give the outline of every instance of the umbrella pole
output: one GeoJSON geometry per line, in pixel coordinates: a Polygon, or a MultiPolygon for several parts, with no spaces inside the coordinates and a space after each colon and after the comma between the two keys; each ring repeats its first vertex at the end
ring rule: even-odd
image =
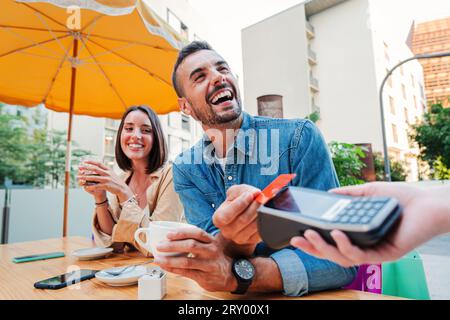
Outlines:
{"type": "Polygon", "coordinates": [[[72,67],[71,79],[70,100],[69,121],[67,137],[66,156],[65,177],[64,200],[64,205],[63,228],[63,237],[67,237],[67,229],[69,196],[70,180],[71,158],[71,144],[72,126],[73,112],[75,96],[76,72],[76,59],[78,55],[78,39],[75,37],[74,39],[72,67]]]}

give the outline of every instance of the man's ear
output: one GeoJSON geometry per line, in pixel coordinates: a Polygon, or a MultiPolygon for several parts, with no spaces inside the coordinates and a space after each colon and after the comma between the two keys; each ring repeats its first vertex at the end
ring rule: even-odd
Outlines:
{"type": "Polygon", "coordinates": [[[180,98],[178,98],[178,103],[181,112],[187,115],[192,115],[192,108],[190,104],[186,98],[182,97],[180,98]]]}

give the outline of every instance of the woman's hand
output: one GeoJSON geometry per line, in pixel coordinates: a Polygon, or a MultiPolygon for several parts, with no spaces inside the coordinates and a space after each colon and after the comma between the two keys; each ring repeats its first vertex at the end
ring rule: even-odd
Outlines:
{"type": "Polygon", "coordinates": [[[118,196],[120,202],[124,202],[134,195],[129,187],[119,176],[114,173],[114,171],[103,164],[99,162],[91,161],[85,161],[79,166],[78,180],[80,185],[89,193],[95,196],[97,200],[102,200],[103,202],[106,198],[106,191],[118,196]],[[90,185],[86,185],[87,181],[97,183],[90,185]],[[103,200],[100,198],[104,196],[103,200]]]}
{"type": "Polygon", "coordinates": [[[106,191],[104,190],[92,190],[87,188],[85,176],[86,176],[90,173],[89,172],[84,165],[84,161],[80,166],[79,165],[77,177],[78,183],[79,186],[83,187],[84,190],[93,196],[94,196],[96,202],[99,203],[105,201],[107,197],[106,195],[106,191]]]}

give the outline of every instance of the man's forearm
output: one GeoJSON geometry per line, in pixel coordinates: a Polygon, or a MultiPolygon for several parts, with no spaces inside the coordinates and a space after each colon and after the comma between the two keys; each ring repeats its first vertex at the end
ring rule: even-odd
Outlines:
{"type": "Polygon", "coordinates": [[[269,258],[260,258],[256,258],[250,259],[256,270],[255,277],[248,291],[255,292],[279,292],[283,291],[283,282],[280,271],[277,264],[273,259],[269,258]]]}

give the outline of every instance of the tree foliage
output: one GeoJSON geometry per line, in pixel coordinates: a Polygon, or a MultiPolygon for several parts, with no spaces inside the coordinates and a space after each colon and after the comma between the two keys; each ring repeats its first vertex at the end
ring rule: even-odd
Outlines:
{"type": "MultiPolygon", "coordinates": [[[[27,129],[29,124],[26,118],[4,114],[0,106],[0,186],[3,186],[6,178],[11,179],[14,184],[23,184],[38,187],[50,186],[56,188],[63,185],[65,174],[66,148],[67,143],[66,138],[66,133],[63,131],[48,131],[44,128],[37,128],[31,131],[27,129]]],[[[76,185],[75,177],[76,167],[82,156],[89,154],[89,152],[75,147],[72,151],[71,172],[71,187],[76,185]]],[[[41,115],[37,112],[31,121],[36,122],[41,115]]],[[[75,143],[72,144],[76,147],[75,143]]]]}
{"type": "Polygon", "coordinates": [[[2,185],[7,177],[11,179],[19,181],[22,177],[24,173],[23,165],[27,159],[27,133],[24,125],[24,119],[20,117],[0,113],[0,185],[2,185]]]}
{"type": "Polygon", "coordinates": [[[341,186],[355,185],[364,183],[365,181],[361,179],[361,172],[365,165],[361,159],[365,158],[364,148],[356,146],[352,144],[344,143],[340,142],[332,141],[329,145],[333,161],[341,186]]]}
{"type": "Polygon", "coordinates": [[[420,158],[427,162],[433,167],[437,165],[442,166],[446,168],[450,168],[450,108],[443,108],[442,104],[434,104],[427,113],[424,114],[424,122],[412,125],[412,138],[418,143],[420,150],[420,158]],[[436,161],[440,161],[437,164],[436,161]]]}
{"type": "MultiPolygon", "coordinates": [[[[389,156],[389,160],[391,172],[391,181],[405,181],[408,174],[406,168],[406,164],[398,161],[389,156]]],[[[384,159],[383,155],[379,152],[375,152],[373,155],[374,159],[374,163],[376,176],[376,181],[384,181],[385,179],[384,159]]]]}

